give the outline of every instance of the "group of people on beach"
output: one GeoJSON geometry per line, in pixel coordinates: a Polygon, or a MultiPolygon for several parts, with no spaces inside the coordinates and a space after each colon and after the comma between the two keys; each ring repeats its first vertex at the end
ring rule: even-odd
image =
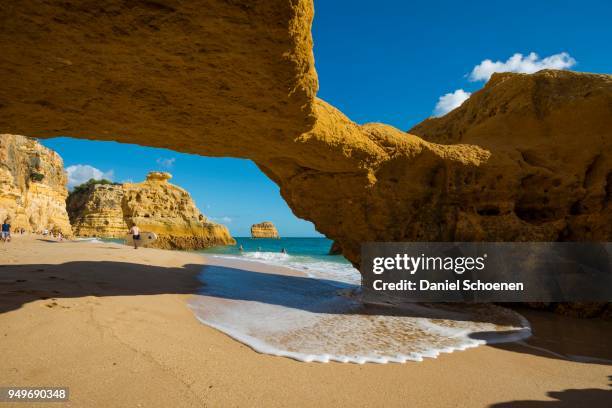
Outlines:
{"type": "MultiPolygon", "coordinates": [[[[10,218],[6,218],[3,222],[1,228],[0,239],[4,242],[10,242],[12,238],[12,227],[10,218]]],[[[45,229],[36,233],[39,235],[46,236],[50,236],[56,239],[61,242],[64,238],[62,231],[56,230],[58,231],[45,229]]],[[[26,229],[22,227],[15,229],[15,233],[18,233],[19,235],[23,235],[26,233],[26,229]]]]}
{"type": "MultiPolygon", "coordinates": [[[[4,242],[10,242],[11,238],[11,228],[10,219],[6,218],[3,222],[1,228],[1,232],[0,239],[4,242]]],[[[134,245],[134,249],[137,249],[141,239],[140,230],[137,225],[133,225],[129,230],[129,234],[132,235],[134,245]]],[[[40,232],[43,236],[51,235],[52,237],[57,238],[59,242],[63,241],[63,235],[61,231],[56,232],[46,229],[40,232]]],[[[26,229],[22,228],[17,230],[21,233],[19,234],[24,234],[26,229]]],[[[287,250],[284,248],[282,248],[280,253],[287,254],[287,250]]],[[[240,245],[239,250],[241,252],[245,251],[242,245],[240,245]]],[[[257,250],[261,250],[260,246],[257,250]]]]}
{"type": "MultiPolygon", "coordinates": [[[[6,218],[3,222],[1,228],[1,232],[0,239],[4,242],[11,242],[11,228],[10,219],[6,218]]],[[[41,231],[40,230],[39,234],[45,236],[50,236],[54,238],[61,242],[64,237],[62,231],[57,231],[45,229],[41,231]]],[[[133,225],[129,232],[133,237],[134,244],[134,248],[138,250],[138,244],[140,240],[140,231],[137,225],[133,225]]],[[[22,235],[26,232],[24,228],[20,228],[16,230],[22,235]]]]}

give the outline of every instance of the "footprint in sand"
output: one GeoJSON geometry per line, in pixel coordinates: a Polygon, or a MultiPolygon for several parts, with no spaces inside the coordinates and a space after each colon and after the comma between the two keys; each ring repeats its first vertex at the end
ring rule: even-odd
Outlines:
{"type": "Polygon", "coordinates": [[[50,302],[45,304],[46,307],[51,308],[55,308],[59,307],[65,309],[70,309],[70,307],[68,306],[61,305],[55,300],[58,300],[54,298],[50,299],[53,300],[50,302]]]}

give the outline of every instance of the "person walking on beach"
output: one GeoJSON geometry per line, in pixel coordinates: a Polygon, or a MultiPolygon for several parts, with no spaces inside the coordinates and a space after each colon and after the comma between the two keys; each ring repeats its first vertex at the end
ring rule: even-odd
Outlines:
{"type": "Polygon", "coordinates": [[[138,249],[137,243],[139,242],[140,238],[140,231],[138,226],[137,225],[133,225],[130,230],[130,234],[132,234],[134,245],[134,249],[138,249]]]}
{"type": "Polygon", "coordinates": [[[5,219],[1,227],[1,237],[4,242],[10,242],[11,238],[10,231],[11,226],[9,222],[9,218],[5,219]]]}

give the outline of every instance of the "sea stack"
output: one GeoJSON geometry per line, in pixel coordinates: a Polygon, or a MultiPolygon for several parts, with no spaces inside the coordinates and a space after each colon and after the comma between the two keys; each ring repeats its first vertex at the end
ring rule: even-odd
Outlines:
{"type": "Polygon", "coordinates": [[[43,146],[35,140],[20,135],[1,134],[0,139],[0,223],[8,218],[14,231],[22,228],[29,232],[39,232],[46,229],[53,232],[60,232],[65,236],[71,236],[72,232],[65,204],[67,194],[66,183],[66,175],[64,171],[62,158],[54,151],[43,146]]]}
{"type": "Polygon", "coordinates": [[[267,221],[252,225],[251,230],[251,238],[273,238],[278,239],[280,237],[276,228],[272,222],[267,221]]]}
{"type": "Polygon", "coordinates": [[[144,182],[138,183],[110,184],[93,184],[70,194],[68,201],[68,210],[76,234],[80,236],[123,237],[127,234],[128,228],[135,224],[143,231],[157,233],[158,239],[150,246],[167,249],[197,249],[220,245],[230,245],[235,243],[226,226],[209,221],[198,209],[187,191],[168,182],[172,175],[165,172],[150,172],[144,182]]]}

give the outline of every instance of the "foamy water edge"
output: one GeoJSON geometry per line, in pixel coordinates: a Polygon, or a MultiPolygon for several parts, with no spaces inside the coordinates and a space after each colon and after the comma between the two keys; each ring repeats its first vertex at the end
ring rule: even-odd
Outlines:
{"type": "MultiPolygon", "coordinates": [[[[374,315],[362,314],[357,300],[340,294],[345,290],[358,287],[353,282],[359,282],[358,271],[354,279],[346,279],[345,271],[340,272],[343,282],[337,281],[338,288],[333,287],[334,283],[324,279],[326,272],[312,269],[312,263],[304,267],[290,268],[314,278],[308,280],[309,284],[321,284],[325,294],[313,297],[314,312],[300,306],[298,297],[304,295],[296,285],[300,280],[291,281],[289,287],[280,287],[284,298],[280,305],[266,299],[265,287],[257,287],[263,299],[252,299],[248,287],[240,287],[242,279],[233,279],[216,269],[224,266],[206,266],[201,278],[205,284],[200,295],[193,298],[188,304],[200,322],[216,329],[260,353],[289,358],[303,362],[379,363],[403,363],[437,357],[442,354],[465,350],[483,345],[524,340],[531,335],[530,325],[524,317],[513,311],[497,306],[486,306],[486,314],[497,315],[513,321],[508,330],[496,331],[507,326],[497,326],[493,323],[467,320],[470,311],[448,311],[449,318],[441,319],[446,310],[416,306],[409,310],[419,317],[374,315]],[[487,332],[487,340],[469,337],[482,332],[487,332]],[[428,310],[433,312],[431,318],[418,316],[428,310]],[[371,349],[358,349],[363,344],[373,344],[371,349]],[[292,305],[291,296],[296,296],[298,306],[292,305]],[[460,315],[464,318],[458,321],[451,319],[460,315]],[[275,314],[281,317],[278,322],[273,318],[275,314]],[[398,352],[406,348],[411,352],[398,352]],[[409,337],[414,332],[414,341],[409,337]],[[349,352],[343,352],[344,345],[349,352]]],[[[222,259],[255,262],[276,266],[290,267],[291,257],[283,254],[273,254],[261,257],[213,256],[222,259]]],[[[265,275],[261,282],[265,285],[272,279],[273,286],[277,284],[275,275],[265,275]]],[[[339,271],[334,271],[328,279],[332,279],[339,271]]],[[[342,268],[349,265],[338,264],[342,268]]]]}

